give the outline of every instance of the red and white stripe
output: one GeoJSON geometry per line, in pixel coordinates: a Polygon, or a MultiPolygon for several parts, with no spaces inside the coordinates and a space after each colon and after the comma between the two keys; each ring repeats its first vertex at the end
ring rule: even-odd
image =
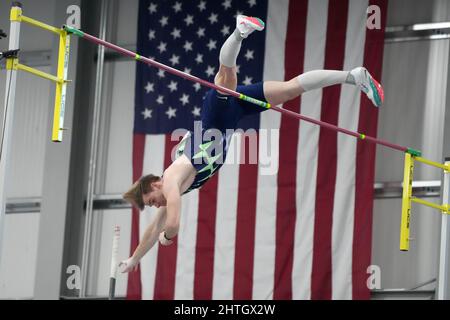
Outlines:
{"type": "MultiPolygon", "coordinates": [[[[128,297],[148,299],[366,299],[370,297],[366,284],[367,277],[366,270],[370,263],[375,147],[347,136],[286,117],[276,112],[268,111],[261,114],[261,129],[276,129],[269,152],[279,154],[276,173],[272,175],[261,175],[264,165],[261,155],[267,148],[266,131],[251,138],[237,135],[232,139],[227,161],[218,174],[201,189],[184,196],[180,230],[177,240],[171,247],[154,247],[142,260],[140,272],[129,276],[128,297]],[[260,164],[236,164],[233,160],[248,156],[248,138],[259,143],[260,164]]],[[[288,1],[270,0],[268,4],[264,80],[288,80],[306,71],[317,69],[341,69],[348,70],[364,64],[376,79],[380,79],[383,48],[383,30],[366,30],[366,8],[372,3],[380,6],[384,23],[387,8],[386,0],[304,0],[288,1]]],[[[284,104],[284,108],[352,130],[376,137],[377,111],[356,87],[345,85],[307,92],[301,97],[284,104]]],[[[134,149],[143,148],[143,153],[135,152],[133,174],[134,181],[144,173],[161,173],[170,162],[170,154],[176,142],[170,141],[170,136],[138,136],[134,137],[134,149]]],[[[153,216],[153,208],[133,215],[134,233],[139,229],[141,235],[153,216]]],[[[133,251],[138,239],[134,234],[131,246],[133,251]]]]}

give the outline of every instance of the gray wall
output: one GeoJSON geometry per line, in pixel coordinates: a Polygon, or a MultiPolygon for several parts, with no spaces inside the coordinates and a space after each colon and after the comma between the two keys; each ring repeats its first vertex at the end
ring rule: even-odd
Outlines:
{"type": "MultiPolygon", "coordinates": [[[[50,138],[51,133],[47,132],[47,117],[50,100],[49,94],[53,85],[49,82],[24,73],[19,73],[17,82],[18,84],[13,132],[12,154],[10,158],[12,178],[7,187],[7,197],[11,198],[28,197],[40,197],[42,193],[42,184],[44,172],[45,140],[50,138]]],[[[0,298],[24,298],[33,296],[39,220],[39,214],[33,213],[27,213],[18,215],[6,215],[3,248],[0,267],[0,298]]],[[[52,43],[53,35],[28,26],[22,26],[20,46],[22,51],[33,51],[50,50],[52,43]]],[[[31,15],[35,18],[53,24],[55,0],[45,1],[45,7],[35,1],[27,0],[22,2],[24,6],[24,15],[31,15]]],[[[1,1],[0,6],[0,26],[8,35],[9,31],[9,1],[1,1]]],[[[3,120],[3,106],[6,82],[6,74],[3,69],[0,73],[0,100],[2,104],[0,110],[0,116],[3,120]]],[[[8,38],[0,40],[0,51],[7,50],[8,46],[8,38]]],[[[50,72],[50,66],[35,67],[45,72],[50,72]]]]}
{"type": "MultiPolygon", "coordinates": [[[[8,188],[8,198],[42,197],[44,175],[46,144],[51,134],[47,129],[52,96],[48,94],[53,90],[53,84],[45,80],[20,72],[18,82],[16,112],[11,160],[11,168],[14,178],[8,188]]],[[[134,62],[119,62],[106,64],[105,78],[112,77],[105,88],[104,101],[115,101],[111,106],[112,113],[104,113],[102,122],[110,122],[111,126],[103,129],[108,147],[102,149],[105,154],[100,154],[99,172],[104,172],[105,187],[103,191],[107,193],[119,193],[131,183],[131,153],[134,89],[134,62]],[[105,161],[106,157],[114,160],[112,164],[105,161]],[[111,98],[106,97],[112,93],[116,93],[111,98]]],[[[39,232],[39,213],[30,213],[17,215],[7,215],[5,224],[4,247],[0,268],[0,298],[33,298],[34,291],[39,232]]],[[[130,210],[116,210],[105,213],[95,212],[99,222],[98,229],[93,232],[98,235],[93,243],[93,251],[103,258],[98,260],[97,255],[92,257],[88,272],[97,276],[90,281],[88,295],[107,295],[108,289],[112,234],[113,226],[117,224],[122,226],[122,233],[119,251],[119,258],[125,258],[129,256],[130,230],[130,210]]],[[[117,37],[119,44],[135,44],[137,23],[136,18],[138,1],[119,1],[118,5],[119,19],[117,37]]],[[[53,35],[35,28],[22,24],[21,35],[21,51],[27,54],[40,51],[51,51],[53,43],[53,35]]],[[[55,0],[40,0],[38,1],[23,1],[23,14],[52,25],[54,24],[55,0]]],[[[0,3],[0,27],[9,33],[9,3],[5,1],[0,3]]],[[[125,295],[127,276],[121,276],[118,280],[116,293],[119,297],[125,295]]],[[[0,72],[0,101],[4,100],[5,72],[0,72]]],[[[49,60],[41,59],[44,65],[35,67],[46,72],[51,72],[49,60]]],[[[8,43],[7,39],[0,42],[0,50],[7,50],[8,43]]],[[[81,165],[76,160],[72,161],[74,168],[81,165]]],[[[64,271],[70,263],[65,259],[64,271]]],[[[64,273],[61,282],[64,287],[64,273]]],[[[0,114],[3,117],[3,104],[0,114]]],[[[94,67],[92,74],[96,75],[94,67]]],[[[63,290],[64,294],[71,295],[63,290]]]]}

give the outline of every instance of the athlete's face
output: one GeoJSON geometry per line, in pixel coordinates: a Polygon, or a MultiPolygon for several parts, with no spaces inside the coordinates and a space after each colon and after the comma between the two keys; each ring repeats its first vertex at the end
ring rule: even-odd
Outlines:
{"type": "Polygon", "coordinates": [[[152,183],[152,191],[149,192],[143,195],[143,200],[145,205],[152,206],[154,206],[158,208],[161,206],[166,206],[166,200],[162,192],[162,184],[160,183],[152,183]]]}

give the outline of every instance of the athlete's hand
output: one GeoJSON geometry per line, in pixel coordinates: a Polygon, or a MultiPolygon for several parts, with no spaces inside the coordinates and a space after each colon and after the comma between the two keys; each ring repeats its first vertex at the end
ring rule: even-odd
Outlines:
{"type": "Polygon", "coordinates": [[[133,257],[131,257],[127,259],[120,262],[119,264],[119,268],[121,268],[121,272],[123,273],[127,273],[132,271],[136,271],[138,267],[139,261],[133,257]]]}
{"type": "Polygon", "coordinates": [[[173,240],[171,240],[167,239],[165,235],[165,231],[164,231],[160,233],[159,238],[159,242],[164,246],[168,246],[172,244],[173,242],[173,240]]]}

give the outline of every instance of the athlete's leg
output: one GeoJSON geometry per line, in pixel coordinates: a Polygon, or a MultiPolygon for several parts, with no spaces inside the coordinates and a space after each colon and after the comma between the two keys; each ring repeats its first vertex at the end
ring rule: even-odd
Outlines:
{"type": "MultiPolygon", "coordinates": [[[[237,77],[236,66],[230,67],[228,67],[222,64],[220,64],[218,73],[217,73],[215,77],[214,82],[216,85],[221,86],[227,88],[231,90],[236,90],[237,84],[237,77]]],[[[227,93],[222,93],[225,94],[227,93]]]]}
{"type": "Polygon", "coordinates": [[[237,83],[236,60],[241,47],[242,40],[248,37],[255,30],[261,31],[264,27],[264,23],[260,20],[256,18],[248,17],[241,15],[237,16],[236,28],[232,34],[227,39],[222,46],[219,57],[220,66],[218,72],[215,77],[215,84],[232,90],[236,90],[237,83]]]}
{"type": "Polygon", "coordinates": [[[288,81],[265,81],[263,86],[264,90],[264,95],[267,101],[272,105],[276,105],[284,103],[293,99],[297,97],[302,94],[305,90],[301,87],[296,78],[294,78],[288,81]]]}
{"type": "Polygon", "coordinates": [[[383,98],[383,91],[381,87],[370,75],[365,68],[358,67],[350,71],[324,70],[316,70],[307,72],[285,82],[269,81],[264,82],[264,94],[267,101],[273,105],[278,105],[295,98],[305,92],[308,91],[338,84],[348,84],[357,85],[361,90],[365,92],[371,101],[377,106],[381,105],[383,98]]]}

